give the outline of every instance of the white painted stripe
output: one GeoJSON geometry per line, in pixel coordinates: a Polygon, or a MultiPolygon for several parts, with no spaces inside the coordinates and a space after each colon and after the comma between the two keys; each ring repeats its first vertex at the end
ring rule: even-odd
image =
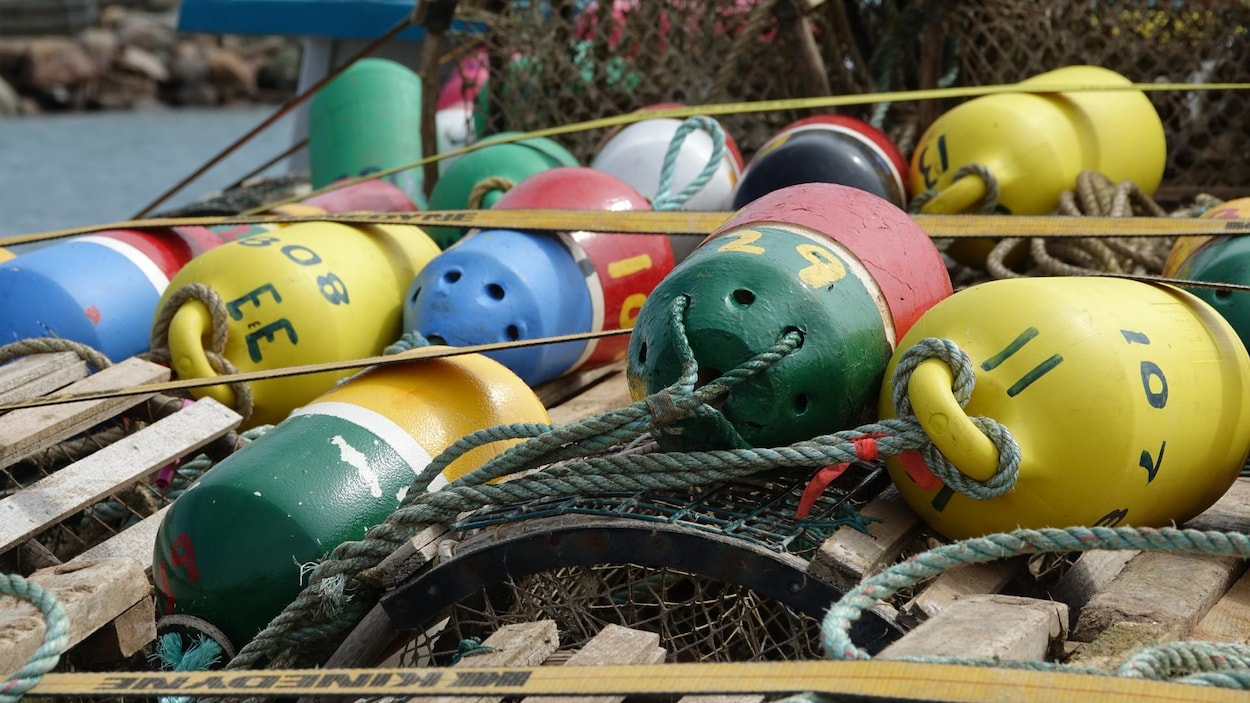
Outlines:
{"type": "Polygon", "coordinates": [[[884,293],[875,279],[863,263],[852,251],[828,236],[819,232],[793,223],[771,222],[753,222],[747,226],[753,230],[762,227],[769,227],[783,230],[804,237],[835,254],[845,263],[847,270],[861,282],[872,299],[881,317],[886,338],[892,350],[896,348],[897,340],[897,333],[892,314],[884,293]]]}
{"type": "MultiPolygon", "coordinates": [[[[290,417],[318,415],[337,418],[358,426],[378,436],[396,452],[412,469],[415,476],[427,467],[432,460],[432,456],[411,435],[389,418],[376,412],[354,404],[339,402],[325,401],[312,403],[299,408],[290,413],[290,417]]],[[[441,474],[430,485],[430,491],[437,490],[448,482],[441,474]]]]}
{"type": "Polygon", "coordinates": [[[136,267],[152,284],[158,295],[162,295],[169,284],[169,279],[156,263],[138,249],[121,241],[107,237],[88,235],[76,238],[72,241],[92,243],[112,250],[122,255],[136,267]]]}
{"type": "MultiPolygon", "coordinates": [[[[590,331],[604,330],[606,305],[603,292],[603,286],[597,273],[597,269],[589,259],[589,255],[581,245],[575,240],[576,233],[572,234],[561,232],[559,236],[571,253],[579,266],[585,261],[589,270],[585,277],[585,281],[589,294],[592,306],[592,318],[590,331]]],[[[561,373],[561,375],[571,372],[581,366],[593,353],[597,346],[599,340],[591,339],[586,342],[582,353],[577,360],[561,373]]],[[[592,233],[584,233],[590,236],[597,236],[592,233]]]]}

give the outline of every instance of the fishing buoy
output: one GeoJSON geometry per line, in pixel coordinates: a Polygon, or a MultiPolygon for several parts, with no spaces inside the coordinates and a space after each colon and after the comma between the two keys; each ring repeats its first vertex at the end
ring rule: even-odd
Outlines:
{"type": "MultiPolygon", "coordinates": [[[[174,277],[157,310],[163,313],[168,297],[190,283],[209,285],[223,301],[228,316],[223,356],[241,372],[377,355],[400,336],[402,293],[416,272],[438,253],[438,248],[419,228],[411,226],[350,226],[325,222],[309,222],[224,245],[195,258],[174,277]]],[[[168,335],[171,367],[179,378],[211,378],[218,375],[205,350],[211,344],[213,325],[210,309],[200,300],[189,300],[173,312],[168,335]]],[[[244,426],[278,423],[294,408],[311,400],[351,371],[335,371],[250,382],[254,408],[244,426]]],[[[197,397],[207,396],[235,408],[235,393],[228,384],[192,389],[197,397]]]]}
{"type": "MultiPolygon", "coordinates": [[[[653,200],[658,194],[662,169],[671,143],[683,121],[671,118],[653,118],[630,124],[606,140],[590,164],[591,168],[613,175],[632,186],[647,198],[653,200]]],[[[743,170],[742,157],[732,137],[725,131],[725,150],[720,164],[705,186],[685,202],[681,209],[689,211],[726,211],[731,209],[734,191],[743,170]]],[[[699,129],[687,135],[678,152],[674,164],[671,192],[679,192],[702,172],[714,153],[714,142],[711,136],[699,129]]],[[[670,237],[676,261],[684,259],[697,244],[697,240],[682,236],[670,237]]]]}
{"type": "Polygon", "coordinates": [[[842,115],[820,115],[799,120],[783,128],[760,148],[747,165],[734,191],[732,207],[738,209],[767,193],[789,185],[813,182],[836,183],[864,190],[888,201],[901,208],[906,206],[906,191],[904,175],[908,173],[907,161],[886,135],[862,120],[842,115]]]}
{"type": "MultiPolygon", "coordinates": [[[[477,354],[372,367],[324,394],[205,473],[175,501],[162,521],[156,539],[153,564],[158,606],[162,615],[180,614],[202,619],[225,635],[237,651],[299,594],[307,565],[321,559],[342,542],[361,539],[369,528],[381,523],[401,504],[418,473],[437,455],[460,438],[480,429],[508,423],[550,423],[547,412],[532,391],[502,366],[477,354]]],[[[434,490],[481,465],[516,442],[501,442],[479,447],[453,462],[428,488],[434,490]]]]}
{"type": "MultiPolygon", "coordinates": [[[[420,130],[422,84],[419,75],[398,62],[377,58],[364,58],[356,61],[314,95],[309,106],[309,155],[311,184],[315,190],[345,178],[363,176],[393,167],[417,161],[423,158],[420,130]]],[[[422,169],[418,167],[387,175],[384,179],[398,186],[419,206],[425,202],[422,169]]]]}
{"type": "Polygon", "coordinates": [[[451,71],[440,90],[436,106],[439,112],[461,103],[473,104],[489,77],[489,60],[486,45],[481,45],[459,61],[451,71]]]}
{"type": "MultiPolygon", "coordinates": [[[[632,327],[646,296],[673,267],[672,250],[666,237],[646,234],[490,230],[472,232],[425,267],[408,288],[404,316],[404,328],[458,346],[632,327]]],[[[648,210],[651,206],[637,191],[613,176],[581,167],[560,167],[530,176],[503,195],[494,206],[500,209],[527,209],[648,210]]],[[[623,359],[628,340],[622,336],[603,339],[511,349],[489,353],[531,385],[574,371],[623,359]]]]}
{"type": "MultiPolygon", "coordinates": [[[[976,174],[953,178],[960,169],[971,164],[983,165],[998,183],[998,211],[1008,214],[1039,215],[1055,212],[1062,191],[1073,189],[1080,171],[1095,170],[1115,182],[1134,181],[1147,196],[1153,195],[1161,181],[1167,158],[1163,123],[1148,97],[1140,91],[1120,90],[1101,92],[1037,93],[1004,93],[975,98],[948,111],[931,124],[918,141],[911,164],[911,193],[936,190],[938,194],[922,206],[922,213],[949,214],[972,211],[987,195],[987,183],[976,174]]],[[[1041,74],[1019,83],[1024,86],[1131,85],[1131,81],[1112,71],[1094,66],[1070,66],[1041,74]]],[[[972,265],[983,265],[992,240],[959,240],[949,251],[955,258],[972,265]]]]}
{"type": "MultiPolygon", "coordinates": [[[[550,138],[537,137],[513,142],[485,145],[459,158],[440,178],[430,195],[429,206],[433,210],[482,209],[493,207],[507,189],[508,183],[516,184],[535,174],[562,166],[579,166],[576,157],[550,138]],[[477,202],[470,201],[480,183],[484,189],[477,196],[477,202]],[[493,181],[495,185],[488,188],[493,181]]],[[[426,232],[443,248],[447,248],[465,234],[462,227],[429,227],[426,232]]],[[[482,141],[513,135],[516,133],[504,133],[482,141]]]]}
{"type": "Polygon", "coordinates": [[[416,205],[405,191],[391,183],[380,179],[373,179],[345,186],[309,197],[300,203],[307,207],[318,208],[327,213],[370,212],[401,212],[418,210],[416,205]]]}
{"type": "MultiPolygon", "coordinates": [[[[1215,283],[1250,284],[1250,244],[1245,237],[1203,236],[1203,237],[1178,237],[1161,273],[1166,277],[1181,278],[1215,283]]],[[[1226,319],[1237,333],[1243,344],[1250,346],[1250,303],[1245,292],[1222,289],[1195,288],[1190,292],[1210,305],[1226,319]]],[[[1217,219],[1250,219],[1250,197],[1232,200],[1207,210],[1201,217],[1217,219]]]]}
{"type": "MultiPolygon", "coordinates": [[[[474,122],[472,103],[457,103],[436,112],[437,151],[440,155],[449,153],[463,148],[477,140],[473,126],[474,122]]],[[[438,162],[440,177],[464,155],[443,156],[438,162]]]]}
{"type": "MultiPolygon", "coordinates": [[[[635,401],[675,383],[683,369],[674,324],[681,324],[702,374],[713,378],[768,350],[789,330],[802,334],[801,346],[773,366],[736,385],[718,407],[744,443],[754,446],[775,446],[854,426],[874,413],[878,388],[895,343],[927,309],[952,293],[946,267],[931,240],[907,214],[889,202],[861,190],[835,184],[813,183],[786,187],[760,197],[724,224],[657,286],[640,311],[628,350],[628,378],[635,401]],[[675,322],[671,312],[678,297],[685,300],[685,313],[675,322]]],[[[672,449],[707,449],[725,445],[727,440],[704,426],[686,425],[682,434],[664,435],[658,439],[672,449]]]]}
{"type": "MultiPolygon", "coordinates": [[[[964,410],[954,400],[950,367],[938,359],[925,360],[915,369],[907,391],[916,416],[943,455],[965,476],[984,482],[996,471],[998,451],[968,417],[986,416],[1006,426],[1019,445],[1021,459],[1015,488],[1000,496],[978,501],[943,485],[917,459],[909,469],[895,459],[888,459],[889,471],[903,498],[931,527],[952,540],[1021,528],[1128,525],[1154,527],[1183,522],[1213,504],[1235,480],[1250,450],[1250,428],[1244,404],[1250,389],[1250,359],[1230,325],[1200,299],[1176,288],[1128,280],[1085,277],[1046,277],[998,280],[965,289],[930,309],[897,345],[903,351],[925,337],[949,338],[971,358],[976,385],[964,410]]],[[[891,383],[882,384],[880,416],[894,417],[891,383]]],[[[898,354],[886,374],[893,374],[898,354]]]]}
{"type": "Polygon", "coordinates": [[[96,349],[115,362],[149,349],[149,329],[153,313],[171,278],[194,257],[224,243],[260,231],[259,227],[247,225],[209,228],[199,227],[179,227],[157,231],[109,230],[78,237],[24,253],[0,264],[0,344],[31,338],[56,337],[72,340],[96,349]]]}

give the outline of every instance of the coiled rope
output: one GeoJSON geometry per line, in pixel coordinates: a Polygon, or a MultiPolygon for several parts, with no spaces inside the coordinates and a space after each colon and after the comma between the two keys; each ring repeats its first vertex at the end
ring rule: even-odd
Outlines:
{"type": "Polygon", "coordinates": [[[44,641],[23,666],[0,689],[0,703],[16,703],[50,671],[57,665],[69,642],[69,622],[63,606],[52,592],[19,576],[0,574],[0,593],[13,596],[31,603],[42,613],[45,623],[44,641]]]}
{"type": "Polygon", "coordinates": [[[380,596],[381,581],[374,568],[419,530],[486,505],[504,505],[541,498],[653,489],[675,489],[738,478],[784,467],[816,469],[833,463],[859,460],[869,444],[873,454],[894,455],[916,449],[924,453],[936,475],[975,496],[988,497],[1010,489],[1019,463],[1019,450],[1007,429],[989,419],[975,419],[999,448],[999,470],[986,482],[970,481],[936,452],[905,401],[908,376],[920,360],[940,358],[955,369],[955,397],[966,404],[975,380],[968,357],[948,340],[927,339],[906,353],[893,381],[901,417],[777,448],[744,448],[701,452],[594,455],[629,442],[644,434],[677,431],[675,424],[692,417],[716,417],[729,424],[711,404],[744,380],[778,363],[801,344],[801,333],[785,332],[772,347],[710,383],[696,389],[699,369],[684,333],[685,299],[678,297],[670,312],[682,374],[672,386],[629,406],[562,427],[533,424],[506,425],[476,432],[453,444],[420,473],[403,504],[384,523],[371,529],[362,541],[342,543],[313,572],[309,586],[230,662],[228,669],[291,666],[324,650],[328,642],[339,640],[380,596]],[[474,471],[433,493],[426,492],[428,484],[445,467],[472,449],[494,441],[524,439],[474,471]],[[540,468],[529,475],[493,485],[486,482],[540,468]]]}

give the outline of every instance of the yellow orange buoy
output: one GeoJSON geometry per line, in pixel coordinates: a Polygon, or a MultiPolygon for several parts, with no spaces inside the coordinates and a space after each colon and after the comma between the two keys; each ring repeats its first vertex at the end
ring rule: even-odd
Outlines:
{"type": "MultiPolygon", "coordinates": [[[[237,240],[195,257],[172,280],[157,309],[162,312],[172,294],[190,283],[206,284],[221,298],[228,318],[223,356],[241,372],[377,355],[401,334],[402,296],[413,276],[441,250],[418,228],[410,226],[377,226],[355,227],[325,222],[303,223],[237,240]]],[[[210,309],[201,301],[192,299],[180,306],[170,320],[168,340],[172,368],[180,378],[209,378],[219,375],[209,360],[213,327],[210,309]]],[[[279,422],[293,409],[325,391],[348,370],[252,381],[253,410],[246,426],[279,422]]],[[[194,390],[233,407],[237,398],[230,386],[224,384],[194,390]]]]}
{"type": "MultiPolygon", "coordinates": [[[[932,307],[897,346],[904,351],[926,336],[950,339],[970,356],[975,373],[975,388],[962,411],[951,393],[952,374],[947,364],[930,358],[916,367],[907,390],[917,418],[945,457],[966,476],[984,482],[996,471],[999,452],[968,416],[985,416],[1004,424],[1019,444],[1021,459],[1015,488],[995,498],[976,500],[950,489],[913,462],[888,461],[889,470],[905,501],[933,528],[951,540],[1022,528],[1113,525],[1158,526],[1187,520],[1215,502],[1235,480],[1250,450],[1250,430],[1245,401],[1250,391],[1250,358],[1229,324],[1205,302],[1177,288],[1119,279],[1053,277],[1000,280],[968,288],[932,307]]],[[[891,384],[883,384],[880,415],[894,418],[891,384]]],[[[901,355],[896,353],[886,373],[891,378],[901,355]]]]}

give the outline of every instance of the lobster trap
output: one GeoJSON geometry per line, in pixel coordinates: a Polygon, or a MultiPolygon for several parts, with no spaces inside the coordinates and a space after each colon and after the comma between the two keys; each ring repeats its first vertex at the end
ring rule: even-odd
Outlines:
{"type": "MultiPolygon", "coordinates": [[[[484,51],[491,76],[478,103],[480,132],[527,131],[620,114],[660,103],[706,104],[1010,83],[1071,64],[1094,64],[1117,72],[1136,83],[1250,82],[1250,52],[1245,51],[1250,4],[1136,0],[737,0],[486,2],[462,2],[456,11],[463,22],[447,35],[454,52],[484,51]]],[[[1244,194],[1250,179],[1250,97],[1240,91],[1198,90],[1148,93],[1165,124],[1169,155],[1160,199],[1181,199],[1202,191],[1229,198],[1244,194]]],[[[923,128],[958,102],[929,100],[846,107],[838,111],[868,121],[887,132],[907,156],[923,128]]],[[[755,112],[722,117],[723,125],[748,157],[785,124],[819,110],[755,112]]],[[[586,163],[605,137],[601,130],[567,135],[559,139],[586,163]]]]}

